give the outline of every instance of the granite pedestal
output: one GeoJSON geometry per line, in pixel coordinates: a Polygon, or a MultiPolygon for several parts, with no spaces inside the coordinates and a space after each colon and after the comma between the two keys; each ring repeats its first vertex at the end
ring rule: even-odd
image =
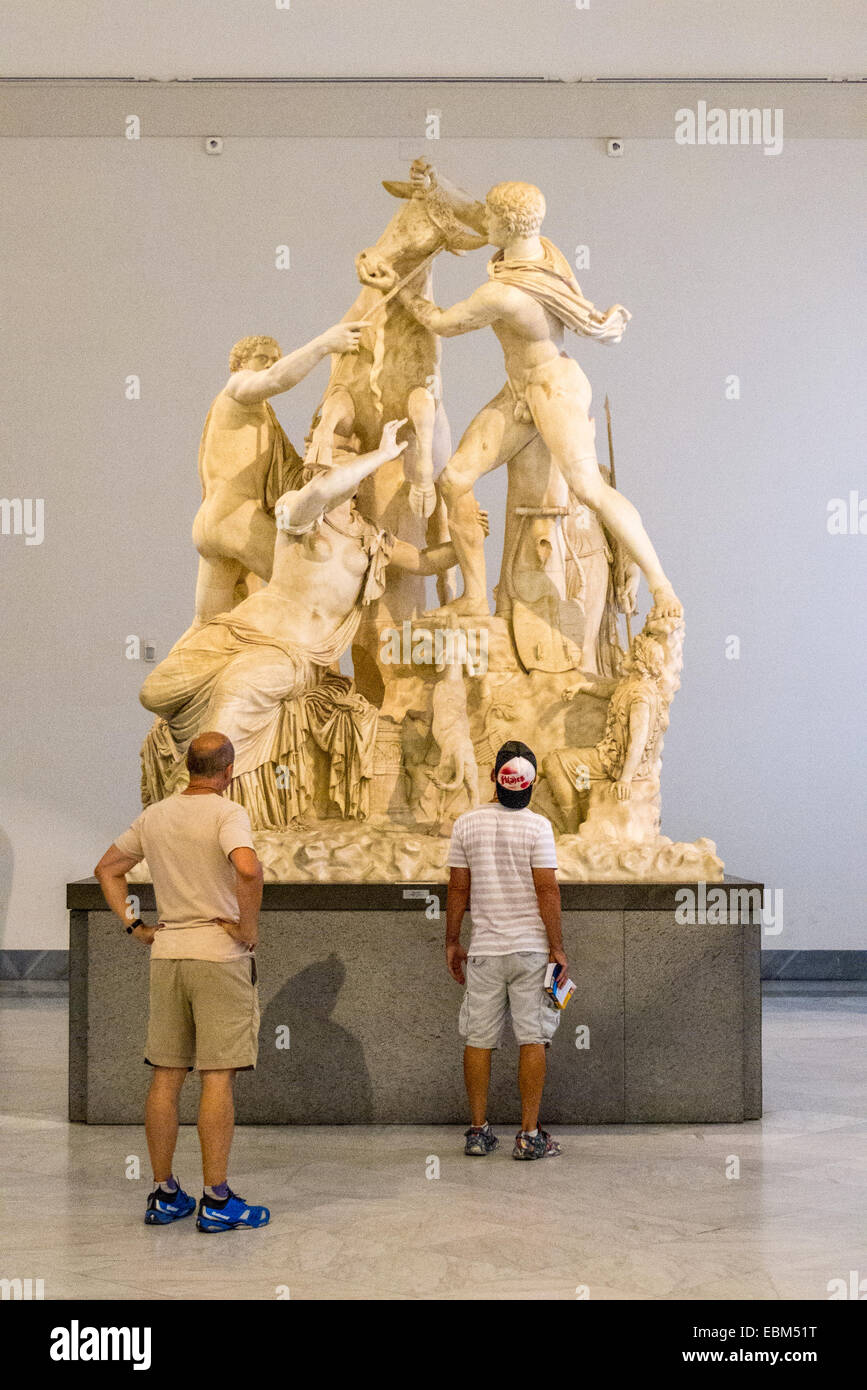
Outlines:
{"type": "MultiPolygon", "coordinates": [[[[462,990],[447,974],[444,961],[445,884],[265,884],[257,953],[262,1020],[258,1069],[236,1080],[237,1119],[243,1124],[467,1123],[457,1020],[462,990]]],[[[723,925],[684,925],[675,920],[678,884],[562,884],[564,939],[577,992],[565,1012],[551,1048],[543,1108],[544,1124],[675,1123],[739,1122],[761,1116],[761,1100],[760,885],[728,877],[723,887],[752,891],[752,908],[739,905],[723,925]]],[[[148,952],[108,913],[94,879],[68,885],[70,916],[70,1120],[96,1124],[140,1124],[150,1071],[143,1063],[148,1001],[148,952]]],[[[489,1118],[507,1126],[518,1121],[517,1052],[508,1024],[502,1049],[494,1055],[489,1118]]],[[[191,1078],[182,1097],[182,1121],[194,1121],[199,1087],[191,1078]]],[[[151,886],[135,885],[146,920],[155,908],[151,886]]]]}

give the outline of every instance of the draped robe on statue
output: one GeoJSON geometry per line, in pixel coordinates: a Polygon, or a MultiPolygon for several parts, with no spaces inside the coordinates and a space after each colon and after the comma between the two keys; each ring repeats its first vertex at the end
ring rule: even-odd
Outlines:
{"type": "Polygon", "coordinates": [[[567,259],[559,249],[545,237],[539,237],[545,255],[542,260],[505,259],[502,249],[488,262],[488,275],[493,281],[515,287],[529,294],[574,332],[606,343],[619,343],[631,314],[619,304],[604,312],[600,311],[581,294],[580,288],[567,259]]]}
{"type": "MultiPolygon", "coordinates": [[[[352,681],[331,669],[351,643],[364,608],[384,593],[386,569],[394,542],[390,534],[367,524],[358,540],[369,558],[356,601],[331,635],[315,648],[276,638],[246,619],[247,600],[181,639],[145,682],[141,702],[158,716],[142,747],[142,801],[146,805],[178,790],[186,779],[184,758],[191,739],[208,728],[227,734],[235,747],[235,775],[229,794],[247,808],[255,828],[283,827],[304,813],[315,794],[310,739],[327,754],[330,771],[328,793],[341,816],[363,819],[368,815],[377,711],[355,692],[352,681]]],[[[332,524],[324,517],[315,526],[332,524]]]]}

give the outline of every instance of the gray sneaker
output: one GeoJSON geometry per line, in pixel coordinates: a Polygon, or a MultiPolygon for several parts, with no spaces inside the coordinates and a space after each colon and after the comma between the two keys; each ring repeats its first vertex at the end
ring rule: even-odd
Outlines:
{"type": "Polygon", "coordinates": [[[535,1136],[525,1132],[519,1132],[516,1137],[512,1155],[514,1159],[523,1160],[531,1160],[560,1155],[562,1151],[562,1146],[540,1127],[535,1136]]]}
{"type": "Polygon", "coordinates": [[[484,1127],[470,1127],[465,1133],[466,1142],[464,1152],[468,1156],[486,1156],[495,1150],[499,1145],[499,1141],[488,1122],[484,1127]]]}

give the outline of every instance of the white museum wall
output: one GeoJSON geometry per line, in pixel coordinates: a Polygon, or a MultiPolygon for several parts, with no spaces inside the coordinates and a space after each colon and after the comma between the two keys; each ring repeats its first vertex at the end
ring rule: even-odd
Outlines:
{"type": "MultiPolygon", "coordinates": [[[[622,301],[635,315],[619,348],[571,339],[570,347],[591,377],[599,423],[606,389],[612,397],[619,485],[637,504],[687,609],[685,671],[665,745],[662,829],[676,839],[715,837],[730,873],[757,877],[784,893],[784,928],[766,947],[841,948],[863,945],[863,662],[859,586],[866,538],[828,535],[827,503],[859,487],[863,366],[852,346],[866,307],[858,301],[857,256],[865,209],[853,176],[859,144],[850,140],[789,140],[780,158],[749,148],[682,148],[669,139],[632,140],[623,159],[607,159],[600,140],[464,140],[418,143],[447,174],[479,193],[504,176],[538,181],[549,197],[548,234],[568,252],[587,243],[591,264],[577,278],[597,305],[622,301]],[[725,399],[729,374],[740,377],[741,399],[725,399]],[[726,640],[740,638],[740,660],[726,659],[726,640]]],[[[0,412],[1,496],[45,498],[45,542],[2,538],[4,754],[0,826],[0,947],[65,947],[64,883],[83,876],[138,809],[138,747],[150,721],[136,697],[149,666],[124,658],[127,635],[154,639],[159,660],[191,619],[196,563],[189,530],[198,501],[197,444],[208,405],[225,380],[228,349],[244,333],[273,331],[287,351],[341,316],[356,293],[352,256],[376,238],[395,207],[378,180],[406,172],[406,146],[396,140],[230,139],[221,158],[205,157],[200,139],[38,139],[0,140],[3,187],[13,187],[2,266],[7,361],[0,412]],[[275,269],[274,248],[290,245],[292,270],[275,269]],[[125,400],[125,378],[141,376],[141,400],[125,400]]],[[[456,437],[503,379],[499,349],[490,334],[444,344],[445,399],[456,437]]],[[[289,395],[275,400],[279,416],[299,448],[326,377],[325,365],[289,395]]],[[[486,252],[437,261],[437,301],[452,303],[484,277],[486,252]]],[[[501,471],[477,489],[492,518],[490,579],[497,574],[506,480],[501,471]]]]}
{"type": "Polygon", "coordinates": [[[148,0],[147,5],[109,0],[4,0],[0,17],[0,50],[4,75],[29,76],[261,77],[276,76],[488,76],[817,77],[853,75],[864,70],[867,37],[860,0],[661,0],[538,0],[342,0],[206,0],[148,0]]]}

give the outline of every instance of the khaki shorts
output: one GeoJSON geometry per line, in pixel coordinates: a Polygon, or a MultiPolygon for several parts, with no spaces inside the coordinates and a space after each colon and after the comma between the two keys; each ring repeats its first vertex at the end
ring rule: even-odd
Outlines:
{"type": "Polygon", "coordinates": [[[547,952],[528,951],[497,955],[470,955],[466,964],[466,989],[459,1017],[459,1031],[469,1046],[485,1049],[498,1049],[508,1009],[511,1015],[513,1031],[518,1045],[541,1044],[548,1046],[559,1024],[561,1011],[554,1005],[544,990],[544,979],[549,958],[547,952]]]}
{"type": "Polygon", "coordinates": [[[190,959],[152,959],[150,965],[150,1011],[145,1060],[151,1066],[205,1070],[254,1069],[258,1054],[259,1008],[255,959],[250,955],[233,960],[217,962],[190,959]]]}

